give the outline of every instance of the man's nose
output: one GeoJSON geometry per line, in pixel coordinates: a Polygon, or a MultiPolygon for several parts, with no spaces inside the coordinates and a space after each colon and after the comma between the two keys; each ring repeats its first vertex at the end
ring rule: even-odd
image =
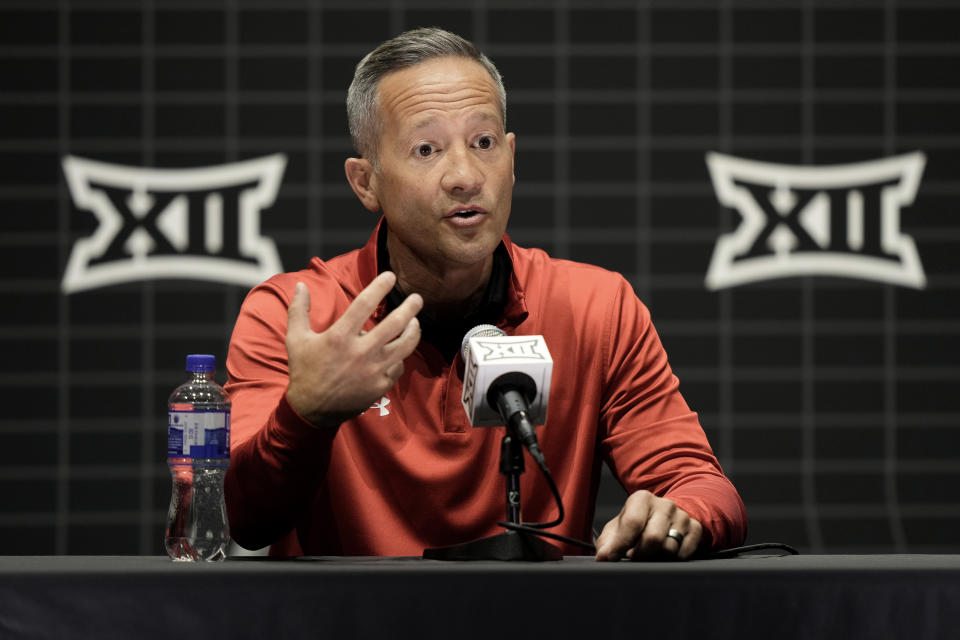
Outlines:
{"type": "Polygon", "coordinates": [[[460,148],[449,150],[447,156],[447,165],[441,180],[441,185],[444,190],[453,194],[459,193],[470,195],[478,193],[482,188],[484,181],[484,175],[478,159],[468,149],[460,148]]]}

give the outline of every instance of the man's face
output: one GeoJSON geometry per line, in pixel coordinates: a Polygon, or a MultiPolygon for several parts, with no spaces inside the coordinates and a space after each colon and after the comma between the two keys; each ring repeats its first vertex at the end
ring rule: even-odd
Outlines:
{"type": "Polygon", "coordinates": [[[391,259],[415,259],[438,276],[448,269],[485,265],[502,238],[510,213],[513,182],[514,135],[505,133],[496,86],[487,71],[479,63],[465,58],[443,57],[386,75],[379,84],[381,135],[379,142],[379,170],[372,175],[370,185],[389,224],[392,236],[391,259]]]}

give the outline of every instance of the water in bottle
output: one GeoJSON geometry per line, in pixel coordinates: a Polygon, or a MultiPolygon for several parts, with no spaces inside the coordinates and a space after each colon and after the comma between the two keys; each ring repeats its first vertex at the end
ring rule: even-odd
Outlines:
{"type": "Polygon", "coordinates": [[[223,494],[223,481],[229,461],[230,403],[225,391],[213,379],[215,355],[188,355],[185,368],[191,377],[171,393],[168,403],[168,464],[171,470],[173,487],[165,539],[166,552],[175,561],[219,561],[225,559],[229,544],[229,532],[223,494]]]}

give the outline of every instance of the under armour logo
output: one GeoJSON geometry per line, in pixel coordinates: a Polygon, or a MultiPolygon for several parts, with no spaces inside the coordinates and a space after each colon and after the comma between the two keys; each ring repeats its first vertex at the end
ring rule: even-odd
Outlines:
{"type": "Polygon", "coordinates": [[[503,359],[513,359],[517,358],[541,360],[545,359],[544,355],[537,350],[540,340],[536,339],[529,340],[508,342],[498,341],[488,341],[477,340],[475,343],[485,351],[479,356],[479,360],[483,362],[488,362],[503,359]]]}
{"type": "Polygon", "coordinates": [[[63,169],[75,207],[93,212],[99,224],[92,236],[78,240],[72,249],[62,283],[62,291],[68,293],[130,281],[164,278],[183,278],[211,280],[251,287],[283,269],[273,240],[260,235],[260,212],[274,203],[286,161],[284,154],[274,155],[220,166],[184,169],[157,169],[115,165],[72,156],[63,158],[63,169]]]}
{"type": "Polygon", "coordinates": [[[714,290],[772,278],[807,275],[828,275],[873,280],[917,288],[925,288],[925,276],[913,238],[900,232],[900,209],[913,203],[925,162],[923,152],[858,163],[818,167],[795,166],[753,161],[710,152],[706,159],[717,198],[723,205],[736,209],[743,217],[737,229],[718,238],[706,278],[706,288],[714,290]]]}
{"type": "Polygon", "coordinates": [[[387,407],[390,403],[390,399],[383,395],[379,402],[375,402],[371,405],[370,409],[379,409],[379,416],[381,417],[391,414],[387,407]]]}

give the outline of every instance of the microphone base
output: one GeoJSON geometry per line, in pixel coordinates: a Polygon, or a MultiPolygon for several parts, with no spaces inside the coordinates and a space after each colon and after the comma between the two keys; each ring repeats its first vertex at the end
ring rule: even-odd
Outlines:
{"type": "Polygon", "coordinates": [[[444,547],[425,549],[422,557],[426,559],[454,561],[492,560],[509,561],[526,561],[537,562],[562,560],[562,553],[559,548],[547,542],[538,536],[520,531],[508,530],[500,534],[461,544],[444,547]]]}

